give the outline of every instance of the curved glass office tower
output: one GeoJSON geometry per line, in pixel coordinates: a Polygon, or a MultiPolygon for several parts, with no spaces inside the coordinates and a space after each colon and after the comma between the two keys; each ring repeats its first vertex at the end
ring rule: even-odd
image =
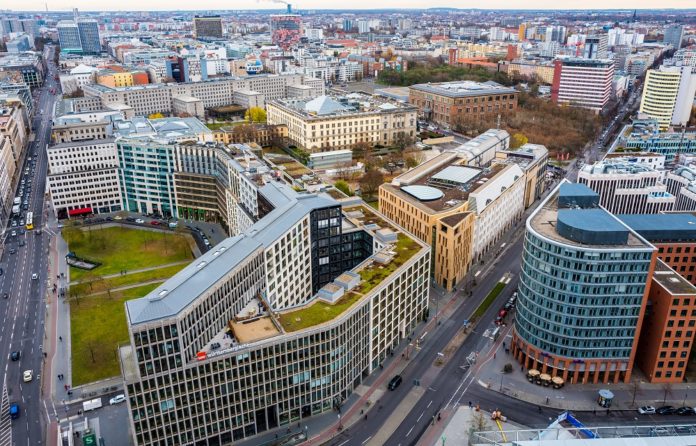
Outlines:
{"type": "Polygon", "coordinates": [[[527,220],[517,310],[512,347],[514,356],[527,367],[561,377],[570,382],[618,382],[630,379],[647,293],[646,283],[651,273],[655,248],[613,215],[598,206],[598,194],[583,185],[562,183],[527,220]]]}

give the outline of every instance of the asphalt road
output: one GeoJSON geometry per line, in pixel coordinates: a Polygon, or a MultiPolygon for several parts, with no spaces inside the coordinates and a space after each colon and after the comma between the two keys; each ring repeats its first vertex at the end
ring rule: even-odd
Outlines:
{"type": "MultiPolygon", "coordinates": [[[[13,229],[9,223],[3,240],[4,248],[0,264],[5,273],[0,277],[0,293],[7,293],[9,298],[0,300],[0,369],[3,385],[2,414],[0,426],[0,438],[7,440],[7,422],[11,423],[13,445],[40,445],[45,443],[46,421],[47,411],[41,399],[42,347],[44,331],[45,295],[50,280],[47,276],[47,265],[48,235],[43,231],[39,232],[45,218],[44,199],[47,165],[46,144],[50,141],[51,117],[55,97],[48,92],[49,88],[57,88],[51,72],[41,90],[34,119],[35,139],[29,146],[21,172],[22,178],[32,181],[29,197],[29,210],[33,212],[35,230],[22,234],[19,227],[13,229]],[[20,418],[10,421],[6,415],[9,403],[18,403],[21,411],[20,418]],[[29,157],[36,160],[35,172],[24,176],[24,168],[30,166],[29,157]],[[26,370],[33,370],[33,380],[27,383],[23,382],[22,374],[26,370]],[[20,361],[10,361],[11,351],[21,351],[20,361]],[[31,279],[33,274],[39,275],[36,280],[31,279]],[[16,236],[11,235],[13,230],[18,231],[16,236]],[[24,240],[24,246],[20,246],[20,240],[24,240]]],[[[47,48],[47,61],[51,60],[52,50],[47,48]]],[[[23,217],[28,211],[22,211],[23,217]]]]}

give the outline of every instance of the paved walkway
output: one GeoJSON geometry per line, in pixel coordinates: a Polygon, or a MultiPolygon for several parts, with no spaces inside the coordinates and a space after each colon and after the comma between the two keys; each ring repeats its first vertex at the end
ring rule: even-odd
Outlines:
{"type": "Polygon", "coordinates": [[[663,405],[684,406],[696,406],[696,384],[690,383],[671,384],[667,387],[663,384],[653,384],[646,382],[638,370],[634,371],[633,382],[626,384],[566,384],[562,389],[555,389],[534,384],[527,381],[526,372],[511,354],[506,353],[502,343],[509,347],[511,339],[511,326],[507,326],[496,343],[494,350],[489,356],[479,361],[478,382],[484,388],[541,406],[562,410],[585,411],[606,410],[597,404],[598,390],[603,389],[610,389],[615,395],[611,410],[632,410],[645,405],[659,406],[663,405]],[[503,374],[503,369],[507,363],[512,365],[512,372],[503,374]]]}
{"type": "MultiPolygon", "coordinates": [[[[184,261],[175,262],[156,266],[150,267],[131,270],[126,270],[128,271],[124,274],[119,273],[102,276],[97,280],[126,276],[137,273],[151,271],[165,268],[183,264],[189,264],[193,262],[193,260],[182,260],[184,261]]],[[[82,281],[74,281],[69,284],[74,285],[82,283],[82,281]]]]}

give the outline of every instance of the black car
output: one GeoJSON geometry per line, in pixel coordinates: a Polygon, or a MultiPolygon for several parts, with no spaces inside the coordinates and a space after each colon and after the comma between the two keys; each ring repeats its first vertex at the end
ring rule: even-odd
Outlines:
{"type": "Polygon", "coordinates": [[[16,253],[16,249],[15,248],[11,248],[9,251],[10,254],[14,254],[16,253]]]}
{"type": "Polygon", "coordinates": [[[688,407],[684,406],[686,407],[681,407],[677,409],[676,410],[676,414],[684,416],[688,415],[692,415],[696,414],[696,413],[692,407],[688,407]]]}
{"type": "Polygon", "coordinates": [[[137,220],[133,217],[128,217],[127,216],[126,221],[130,222],[134,222],[137,220]]]}
{"type": "Polygon", "coordinates": [[[21,354],[20,351],[15,351],[11,352],[11,360],[13,361],[17,361],[21,358],[21,354]]]}
{"type": "Polygon", "coordinates": [[[403,379],[402,379],[401,375],[397,375],[392,378],[388,384],[388,389],[392,391],[396,389],[401,383],[403,379]]]}
{"type": "Polygon", "coordinates": [[[663,415],[670,415],[675,413],[677,409],[676,409],[672,406],[663,406],[656,409],[656,414],[663,415]]]}

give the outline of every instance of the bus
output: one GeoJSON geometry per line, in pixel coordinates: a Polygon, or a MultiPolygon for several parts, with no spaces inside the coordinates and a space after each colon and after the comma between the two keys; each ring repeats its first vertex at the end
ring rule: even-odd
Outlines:
{"type": "Polygon", "coordinates": [[[33,214],[32,212],[28,212],[26,216],[26,224],[25,226],[27,230],[31,230],[34,229],[33,220],[33,214]]]}

